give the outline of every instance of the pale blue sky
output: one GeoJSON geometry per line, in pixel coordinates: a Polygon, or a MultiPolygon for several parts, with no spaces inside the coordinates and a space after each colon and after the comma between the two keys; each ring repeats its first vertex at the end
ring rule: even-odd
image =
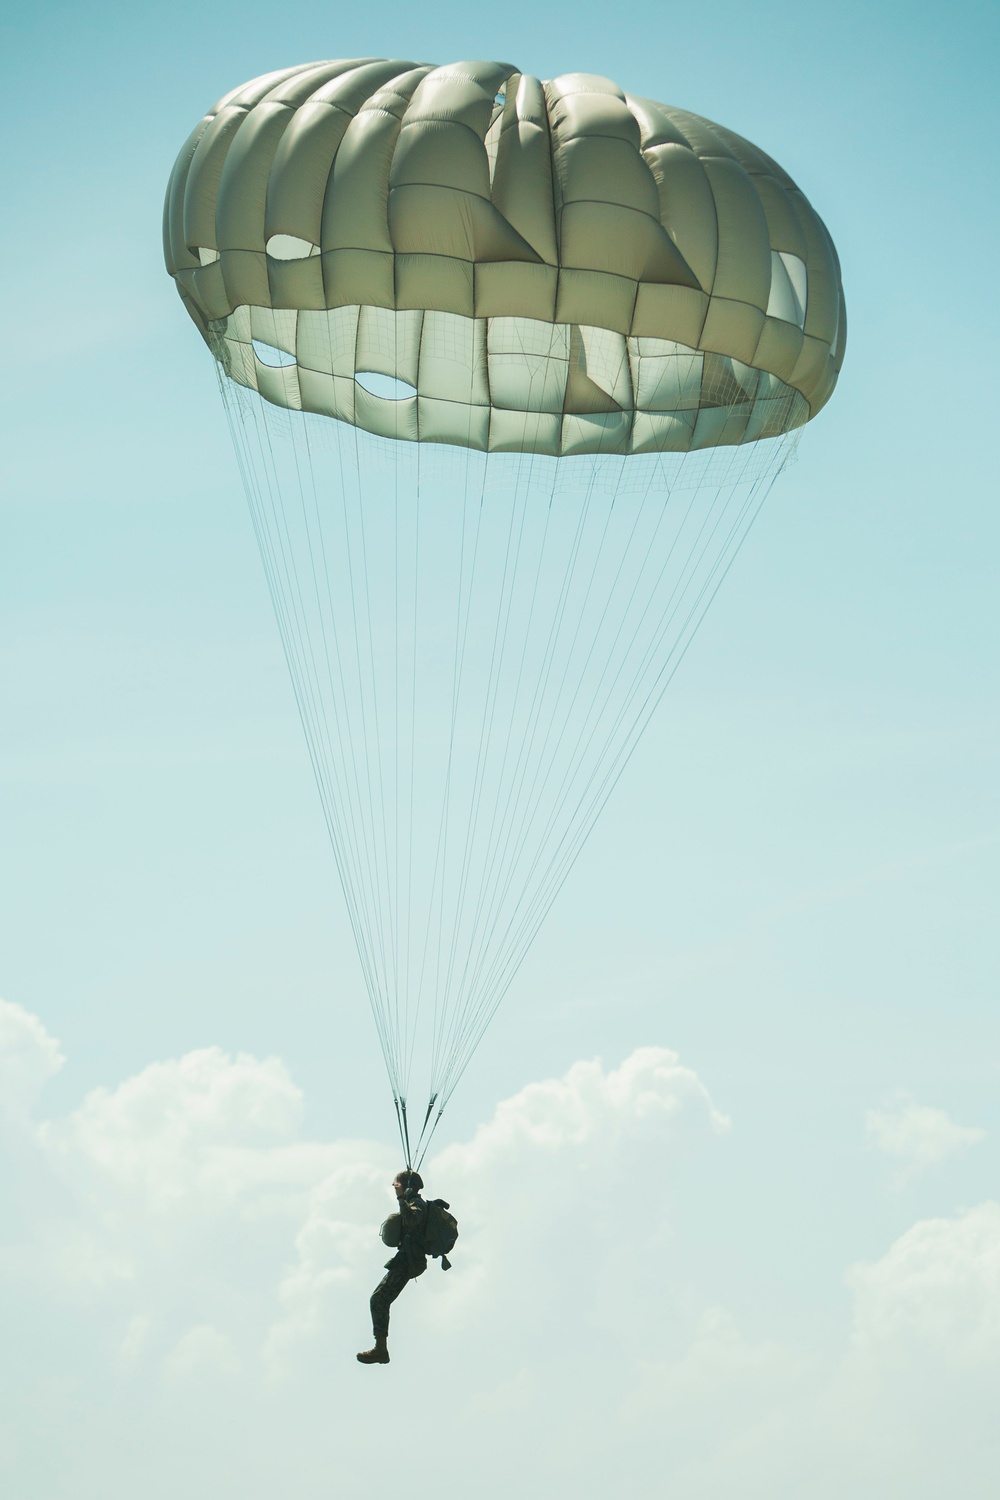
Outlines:
{"type": "MultiPolygon", "coordinates": [[[[52,5],[42,1],[5,23],[4,284],[6,288],[0,577],[0,996],[37,1016],[69,1059],[46,1089],[44,1118],[63,1118],[88,1092],[204,1046],[281,1058],[303,1094],[310,1138],[393,1140],[384,1076],[210,365],[162,267],[158,222],[172,158],[200,114],[233,85],[276,66],[330,56],[500,57],[543,77],[580,69],[719,120],[769,151],[791,172],[827,222],[842,258],[850,333],[842,382],[776,490],[454,1101],[449,1139],[465,1142],[504,1097],[598,1055],[610,1069],[641,1045],[674,1048],[732,1122],[705,1189],[695,1160],[675,1168],[675,1276],[736,1315],[745,1337],[837,1342],[847,1265],[880,1257],[917,1222],[977,1205],[996,1191],[1000,1033],[995,933],[1000,816],[997,770],[998,511],[995,470],[998,16],[994,6],[757,4],[639,9],[575,4],[350,8],[308,4],[52,5]],[[899,1190],[865,1136],[865,1116],[898,1090],[988,1136],[899,1190]]],[[[64,1494],[23,1460],[15,1500],[64,1494]]]]}

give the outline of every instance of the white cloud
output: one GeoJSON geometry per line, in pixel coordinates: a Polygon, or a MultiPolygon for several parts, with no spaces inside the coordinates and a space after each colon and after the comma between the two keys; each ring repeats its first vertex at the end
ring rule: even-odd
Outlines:
{"type": "Polygon", "coordinates": [[[115,1089],[96,1088],[63,1126],[44,1128],[44,1139],[52,1151],[89,1166],[109,1181],[142,1198],[151,1211],[167,1211],[189,1196],[229,1195],[240,1190],[239,1153],[249,1148],[256,1153],[293,1138],[301,1121],[302,1097],[279,1059],[259,1060],[242,1053],[235,1059],[217,1048],[206,1048],[174,1060],[153,1064],[115,1089]]]}
{"type": "MultiPolygon", "coordinates": [[[[151,1065],[113,1089],[97,1088],[65,1119],[21,1124],[17,1142],[36,1205],[22,1236],[7,1245],[2,1255],[9,1272],[34,1285],[57,1286],[80,1302],[129,1282],[137,1316],[175,1297],[174,1286],[183,1287],[182,1300],[221,1295],[231,1279],[240,1293],[268,1307],[296,1232],[306,1217],[311,1189],[357,1152],[351,1141],[329,1144],[301,1140],[302,1096],[282,1062],[209,1048],[151,1065]],[[251,1288],[252,1279],[270,1274],[270,1286],[251,1288]]],[[[20,1031],[52,1065],[53,1048],[37,1020],[23,1013],[15,1016],[20,1031]]],[[[37,1079],[44,1072],[36,1058],[28,1072],[37,1079]]]]}
{"type": "Polygon", "coordinates": [[[741,1331],[732,1313],[722,1306],[709,1306],[701,1313],[687,1339],[680,1338],[668,1357],[642,1359],[640,1379],[618,1405],[621,1424],[634,1438],[651,1428],[667,1434],[672,1492],[706,1500],[786,1493],[779,1485],[781,1464],[774,1459],[787,1449],[788,1428],[801,1418],[801,1407],[812,1401],[824,1374],[819,1360],[768,1336],[752,1340],[741,1331]]]}
{"type": "MultiPolygon", "coordinates": [[[[996,1487],[995,1409],[1000,1396],[1000,1204],[989,1202],[951,1218],[920,1221],[900,1236],[877,1262],[852,1266],[845,1279],[853,1296],[852,1318],[842,1342],[823,1347],[765,1337],[748,1339],[727,1308],[706,1308],[689,1338],[671,1358],[645,1362],[642,1379],[621,1402],[621,1418],[635,1446],[651,1426],[663,1435],[664,1489],[690,1500],[836,1500],[878,1500],[897,1493],[911,1500],[941,1500],[942,1495],[991,1494],[996,1487]]],[[[623,1465],[630,1460],[625,1442],[618,1449],[623,1465]]]]}
{"type": "Polygon", "coordinates": [[[906,1092],[898,1092],[877,1109],[869,1111],[866,1117],[866,1131],[872,1145],[899,1165],[897,1182],[900,1186],[928,1168],[940,1164],[956,1153],[984,1139],[987,1132],[979,1128],[959,1125],[942,1109],[919,1105],[906,1092]]]}
{"type": "MultiPolygon", "coordinates": [[[[367,1300],[386,1256],[376,1235],[398,1159],[391,1144],[302,1139],[302,1097],[282,1062],[208,1049],[152,1065],[113,1089],[95,1090],[66,1118],[21,1126],[11,1138],[29,1164],[32,1189],[14,1258],[0,1257],[0,1313],[18,1376],[0,1416],[0,1489],[34,1500],[69,1489],[82,1500],[229,1493],[259,1500],[284,1488],[311,1500],[329,1492],[331,1454],[336,1453],[338,1500],[358,1500],[371,1492],[371,1455],[384,1440],[387,1387],[429,1452],[445,1448],[460,1485],[472,1474],[483,1500],[499,1500],[530,1473],[538,1491],[588,1496],[642,1488],[688,1500],[876,1500],[899,1492],[915,1500],[980,1492],[1000,1388],[1000,1203],[912,1225],[879,1258],[848,1271],[853,1313],[834,1274],[820,1318],[798,1324],[796,1295],[781,1309],[781,1276],[737,1307],[715,1282],[741,1259],[740,1219],[753,1195],[729,1202],[733,1153],[718,1146],[730,1126],[695,1073],[666,1048],[641,1048],[614,1068],[586,1060],[505,1100],[468,1140],[445,1146],[427,1165],[428,1190],[452,1198],[462,1229],[451,1273],[433,1266],[393,1311],[391,1368],[361,1372],[352,1356],[369,1338],[367,1300]],[[18,1434],[51,1433],[51,1471],[18,1434]]],[[[60,1054],[38,1022],[19,1012],[14,1030],[36,1093],[60,1054]]],[[[413,1500],[428,1500],[440,1478],[433,1464],[412,1483],[413,1500]]],[[[788,1263],[786,1225],[773,1225],[774,1267],[788,1263]]]]}
{"type": "Polygon", "coordinates": [[[165,1361],[165,1373],[170,1380],[182,1380],[197,1372],[220,1372],[226,1374],[236,1374],[240,1368],[240,1362],[234,1350],[230,1339],[211,1324],[202,1324],[191,1328],[180,1338],[165,1361]]]}
{"type": "Polygon", "coordinates": [[[263,1353],[270,1376],[285,1377],[295,1368],[294,1348],[302,1342],[316,1338],[330,1327],[332,1298],[352,1286],[359,1311],[356,1324],[363,1338],[366,1328],[367,1279],[373,1288],[387,1253],[378,1241],[372,1208],[381,1201],[396,1168],[396,1153],[369,1145],[367,1159],[340,1166],[323,1178],[311,1192],[304,1220],[294,1242],[294,1259],[284,1270],[278,1290],[281,1312],[267,1333],[263,1353]]]}
{"type": "Polygon", "coordinates": [[[352,1142],[328,1144],[300,1140],[302,1096],[281,1060],[229,1055],[216,1047],[151,1065],[113,1089],[96,1088],[67,1119],[40,1124],[36,1137],[47,1161],[118,1253],[141,1238],[162,1249],[212,1223],[217,1233],[241,1234],[244,1222],[276,1219],[290,1225],[300,1222],[313,1186],[354,1153],[352,1142]]]}
{"type": "Polygon", "coordinates": [[[51,1037],[39,1019],[17,1004],[0,999],[0,1109],[11,1115],[23,1115],[29,1111],[45,1083],[63,1067],[65,1059],[57,1041],[51,1037]]]}
{"type": "Polygon", "coordinates": [[[731,1313],[720,1306],[710,1306],[700,1315],[687,1349],[675,1360],[648,1363],[645,1379],[626,1404],[631,1417],[651,1417],[671,1406],[712,1408],[729,1392],[739,1392],[745,1408],[749,1402],[758,1407],[774,1399],[775,1392],[785,1389],[801,1378],[806,1362],[774,1340],[765,1339],[756,1344],[749,1343],[740,1332],[731,1313]]]}
{"type": "Polygon", "coordinates": [[[680,1065],[677,1054],[662,1047],[643,1047],[633,1052],[618,1068],[605,1072],[599,1060],[575,1062],[563,1078],[531,1084],[497,1107],[491,1122],[479,1128],[470,1144],[450,1147],[435,1160],[437,1170],[457,1170],[472,1176],[497,1161],[525,1151],[552,1153],[568,1148],[617,1146],[624,1136],[675,1142],[692,1131],[722,1134],[729,1128],[729,1120],[715,1108],[704,1086],[692,1070],[680,1065]]]}
{"type": "Polygon", "coordinates": [[[919,1348],[956,1366],[1000,1361],[1000,1202],[986,1202],[956,1217],[920,1221],[899,1238],[880,1261],[853,1266],[846,1277],[855,1297],[854,1341],[869,1349],[894,1350],[908,1358],[919,1348]]]}

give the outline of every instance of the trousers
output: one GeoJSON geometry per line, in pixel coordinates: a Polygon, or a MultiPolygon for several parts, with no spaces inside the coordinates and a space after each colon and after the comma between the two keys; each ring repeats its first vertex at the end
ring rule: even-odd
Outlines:
{"type": "Polygon", "coordinates": [[[390,1307],[413,1275],[400,1256],[396,1258],[388,1264],[385,1275],[371,1296],[370,1304],[373,1332],[376,1338],[387,1336],[389,1327],[390,1307]]]}

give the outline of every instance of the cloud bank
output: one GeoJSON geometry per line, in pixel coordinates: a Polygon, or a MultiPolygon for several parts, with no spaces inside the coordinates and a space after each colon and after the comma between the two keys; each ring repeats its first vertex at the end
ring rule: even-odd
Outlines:
{"type": "MultiPolygon", "coordinates": [[[[12,1209],[0,1234],[0,1303],[8,1361],[0,1396],[0,1488],[22,1500],[122,1500],[294,1494],[297,1500],[359,1500],[395,1487],[391,1433],[414,1432],[421,1453],[443,1455],[456,1486],[493,1500],[509,1492],[595,1496],[644,1486],[686,1500],[878,1500],[897,1491],[919,1500],[981,1491],[1000,1390],[1000,1203],[913,1222],[874,1258],[857,1261],[827,1293],[840,1321],[826,1344],[762,1326],[753,1305],[727,1306],[713,1285],[705,1218],[680,1210],[675,1184],[688,1171],[707,1203],[726,1180],[715,1172],[739,1123],[730,1125],[695,1072],[666,1047],[641,1047],[613,1068],[589,1059],[505,1099],[468,1140],[449,1144],[428,1163],[427,1182],[458,1209],[462,1233],[450,1274],[433,1267],[396,1304],[388,1369],[361,1371],[352,1353],[368,1341],[367,1299],[386,1255],[377,1239],[396,1151],[377,1142],[304,1138],[302,1096],[283,1061],[208,1048],[150,1065],[114,1088],[93,1090],[65,1117],[44,1117],[44,1086],[62,1064],[61,1050],[40,1021],[18,1006],[0,1004],[0,1078],[10,1083],[2,1127],[12,1209]]],[[[407,1482],[417,1500],[438,1492],[433,1461],[407,1482]]],[[[902,1139],[926,1141],[903,1105],[892,1105],[902,1139]]],[[[936,1120],[937,1150],[950,1133],[936,1120]]]]}

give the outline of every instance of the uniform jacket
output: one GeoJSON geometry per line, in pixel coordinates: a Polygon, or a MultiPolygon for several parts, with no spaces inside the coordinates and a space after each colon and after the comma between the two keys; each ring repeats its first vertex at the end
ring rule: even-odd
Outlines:
{"type": "Polygon", "coordinates": [[[410,1277],[418,1276],[426,1270],[427,1260],[423,1245],[428,1210],[425,1202],[417,1192],[406,1194],[398,1200],[398,1209],[401,1219],[401,1237],[400,1246],[393,1258],[386,1265],[386,1269],[405,1269],[410,1277]]]}

